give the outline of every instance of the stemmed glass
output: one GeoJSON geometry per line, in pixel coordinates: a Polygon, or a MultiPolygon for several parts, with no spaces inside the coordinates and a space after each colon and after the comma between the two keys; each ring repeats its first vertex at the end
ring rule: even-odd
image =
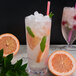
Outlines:
{"type": "Polygon", "coordinates": [[[64,7],[63,12],[62,21],[61,25],[63,25],[61,27],[63,36],[66,41],[68,45],[68,46],[65,47],[65,49],[70,50],[76,50],[76,47],[71,45],[73,44],[73,43],[76,39],[76,9],[73,7],[64,7]]]}

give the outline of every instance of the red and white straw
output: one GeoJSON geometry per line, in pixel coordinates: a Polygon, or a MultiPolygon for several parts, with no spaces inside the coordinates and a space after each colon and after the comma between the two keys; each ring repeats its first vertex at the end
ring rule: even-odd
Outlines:
{"type": "Polygon", "coordinates": [[[47,15],[49,15],[50,7],[50,1],[48,1],[47,6],[47,15]]]}

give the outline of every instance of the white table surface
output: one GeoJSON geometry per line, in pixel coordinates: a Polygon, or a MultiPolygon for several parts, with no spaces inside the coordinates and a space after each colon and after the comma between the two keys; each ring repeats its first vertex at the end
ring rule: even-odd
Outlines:
{"type": "MultiPolygon", "coordinates": [[[[18,55],[15,55],[12,61],[12,63],[14,63],[18,60],[22,58],[23,58],[23,64],[27,62],[28,61],[24,59],[27,57],[27,46],[25,45],[20,45],[20,49],[18,53],[16,54],[18,55]]],[[[51,45],[50,47],[49,56],[53,51],[57,50],[61,49],[59,48],[65,46],[63,45],[51,45]]],[[[76,58],[76,51],[67,51],[70,53],[74,56],[75,60],[76,58]]],[[[55,76],[53,75],[52,74],[48,72],[48,74],[44,76],[55,76]]],[[[34,75],[30,74],[29,76],[41,76],[39,75],[34,75]]],[[[76,76],[76,70],[73,75],[70,76],[76,76]]],[[[75,46],[76,46],[76,45],[75,44],[75,46]]],[[[63,48],[63,50],[64,50],[64,49],[63,48]]]]}

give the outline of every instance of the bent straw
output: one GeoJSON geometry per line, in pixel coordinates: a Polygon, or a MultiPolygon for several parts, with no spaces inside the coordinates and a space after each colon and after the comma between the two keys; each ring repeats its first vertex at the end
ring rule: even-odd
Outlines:
{"type": "Polygon", "coordinates": [[[48,1],[47,6],[47,15],[49,15],[50,7],[50,1],[48,1]]]}
{"type": "Polygon", "coordinates": [[[75,4],[75,10],[76,8],[76,2],[75,4]]]}
{"type": "MultiPolygon", "coordinates": [[[[69,33],[68,40],[68,42],[70,42],[72,35],[73,29],[71,29],[69,33]]],[[[76,8],[76,2],[75,4],[75,10],[76,8]]]]}
{"type": "Polygon", "coordinates": [[[71,29],[69,33],[68,40],[68,42],[70,42],[72,35],[72,33],[73,29],[71,29]]]}

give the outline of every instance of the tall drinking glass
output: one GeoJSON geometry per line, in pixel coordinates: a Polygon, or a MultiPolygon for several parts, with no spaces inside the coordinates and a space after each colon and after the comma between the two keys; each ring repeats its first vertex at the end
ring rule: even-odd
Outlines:
{"type": "Polygon", "coordinates": [[[73,43],[76,39],[76,9],[73,7],[64,7],[63,11],[62,22],[62,33],[64,38],[68,44],[67,48],[66,46],[65,49],[70,50],[76,50],[76,47],[72,46],[73,43]]]}
{"type": "Polygon", "coordinates": [[[33,73],[38,74],[38,73],[41,74],[45,74],[47,71],[47,62],[49,50],[50,36],[51,22],[51,18],[50,20],[49,16],[43,16],[43,14],[41,14],[36,11],[34,14],[34,15],[27,16],[25,19],[26,35],[27,47],[28,61],[28,70],[33,73]]]}

